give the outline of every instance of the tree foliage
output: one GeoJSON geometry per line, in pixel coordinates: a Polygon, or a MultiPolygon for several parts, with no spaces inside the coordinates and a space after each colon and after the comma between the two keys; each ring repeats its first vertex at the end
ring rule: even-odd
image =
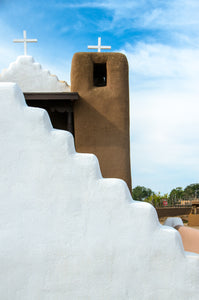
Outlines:
{"type": "Polygon", "coordinates": [[[149,202],[155,206],[162,206],[165,199],[167,199],[168,206],[169,205],[174,205],[181,202],[179,201],[182,200],[192,200],[195,198],[199,198],[199,183],[193,183],[189,185],[184,189],[184,191],[182,187],[177,187],[171,190],[171,191],[168,196],[168,194],[161,195],[160,193],[155,193],[149,188],[147,188],[143,186],[136,186],[132,191],[132,193],[133,199],[141,201],[149,202]]]}
{"type": "Polygon", "coordinates": [[[178,187],[174,189],[170,192],[169,197],[171,200],[171,201],[175,202],[182,199],[189,199],[198,198],[199,196],[199,184],[198,183],[194,184],[191,184],[186,187],[185,187],[184,191],[182,187],[178,187]]]}
{"type": "Polygon", "coordinates": [[[160,207],[163,206],[163,202],[166,198],[168,201],[168,194],[161,195],[159,191],[158,194],[155,194],[155,193],[146,198],[145,201],[146,202],[150,203],[156,207],[160,207]]]}
{"type": "Polygon", "coordinates": [[[155,206],[163,206],[163,202],[166,198],[167,199],[168,205],[174,205],[178,203],[179,201],[184,199],[187,200],[191,200],[194,198],[199,198],[199,183],[189,184],[183,191],[183,187],[177,187],[171,190],[171,191],[168,196],[168,194],[161,195],[159,191],[159,193],[155,193],[149,188],[147,188],[143,186],[136,186],[132,191],[133,200],[134,199],[136,200],[148,202],[155,206]]]}
{"type": "Polygon", "coordinates": [[[187,186],[184,190],[184,197],[187,198],[195,198],[193,197],[198,198],[199,196],[199,184],[197,183],[195,184],[191,184],[187,186]]]}
{"type": "Polygon", "coordinates": [[[143,186],[136,186],[132,191],[132,193],[133,199],[141,201],[153,194],[154,194],[152,190],[149,188],[147,188],[143,186]]]}
{"type": "Polygon", "coordinates": [[[178,187],[174,189],[173,188],[169,195],[169,199],[174,202],[178,201],[179,200],[184,198],[184,192],[182,187],[178,187]]]}

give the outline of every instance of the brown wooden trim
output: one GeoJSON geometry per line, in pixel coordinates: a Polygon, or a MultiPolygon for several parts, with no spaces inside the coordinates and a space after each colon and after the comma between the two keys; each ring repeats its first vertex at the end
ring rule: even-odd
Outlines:
{"type": "Polygon", "coordinates": [[[180,208],[176,207],[166,207],[164,208],[156,208],[156,210],[159,218],[160,217],[171,217],[183,215],[188,215],[191,211],[191,207],[178,207],[180,208]]]}
{"type": "Polygon", "coordinates": [[[74,92],[55,93],[47,93],[43,92],[45,93],[24,93],[24,96],[26,100],[65,100],[72,101],[80,99],[78,93],[74,92]]]}

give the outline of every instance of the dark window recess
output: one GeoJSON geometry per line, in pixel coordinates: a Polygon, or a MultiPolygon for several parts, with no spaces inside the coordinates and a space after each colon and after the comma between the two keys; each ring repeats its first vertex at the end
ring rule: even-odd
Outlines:
{"type": "Polygon", "coordinates": [[[57,129],[60,129],[65,130],[71,132],[74,136],[74,119],[73,112],[56,112],[58,111],[51,112],[50,110],[46,109],[47,110],[52,123],[52,126],[57,129]]]}
{"type": "Polygon", "coordinates": [[[52,126],[57,129],[59,129],[66,130],[70,132],[74,135],[74,117],[73,113],[74,105],[75,101],[79,99],[79,95],[76,93],[71,93],[67,92],[65,93],[24,93],[25,98],[28,106],[37,107],[39,107],[45,109],[48,113],[51,120],[52,126]]]}
{"type": "Polygon", "coordinates": [[[107,76],[106,63],[94,63],[93,70],[93,80],[94,86],[99,87],[106,86],[107,82],[107,76]]]}
{"type": "MultiPolygon", "coordinates": [[[[74,135],[74,118],[72,109],[69,107],[62,107],[58,100],[57,102],[53,101],[56,104],[52,105],[52,101],[42,101],[26,100],[27,105],[30,106],[35,107],[39,107],[45,109],[48,113],[53,127],[57,129],[60,129],[65,130],[70,132],[74,135]],[[60,107],[62,108],[60,111],[60,107]]],[[[68,105],[71,106],[71,104],[68,105]]]]}

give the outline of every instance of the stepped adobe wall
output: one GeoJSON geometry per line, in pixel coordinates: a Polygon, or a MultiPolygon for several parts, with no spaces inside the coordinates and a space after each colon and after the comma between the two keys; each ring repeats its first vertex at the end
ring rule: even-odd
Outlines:
{"type": "Polygon", "coordinates": [[[97,158],[93,155],[76,153],[73,137],[69,132],[53,129],[46,111],[38,108],[31,108],[26,105],[22,92],[15,83],[0,83],[0,90],[0,167],[1,171],[0,184],[0,270],[0,294],[2,299],[39,299],[43,300],[72,299],[146,299],[177,300],[198,299],[199,263],[199,255],[184,252],[180,236],[176,230],[159,224],[155,209],[150,204],[133,201],[128,188],[124,181],[117,179],[104,179],[101,174],[97,158]]]}

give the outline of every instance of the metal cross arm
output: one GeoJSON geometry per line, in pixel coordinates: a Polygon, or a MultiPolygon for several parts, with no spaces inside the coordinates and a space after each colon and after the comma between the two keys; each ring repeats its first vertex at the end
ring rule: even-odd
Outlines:
{"type": "Polygon", "coordinates": [[[27,43],[32,43],[37,42],[37,39],[27,39],[26,31],[24,29],[23,33],[24,39],[16,39],[12,41],[15,43],[24,43],[24,54],[26,57],[27,53],[27,43]]]}
{"type": "Polygon", "coordinates": [[[101,49],[111,49],[111,46],[102,46],[101,43],[101,37],[98,37],[98,45],[96,46],[88,46],[88,49],[98,49],[98,52],[101,52],[101,49]]]}

